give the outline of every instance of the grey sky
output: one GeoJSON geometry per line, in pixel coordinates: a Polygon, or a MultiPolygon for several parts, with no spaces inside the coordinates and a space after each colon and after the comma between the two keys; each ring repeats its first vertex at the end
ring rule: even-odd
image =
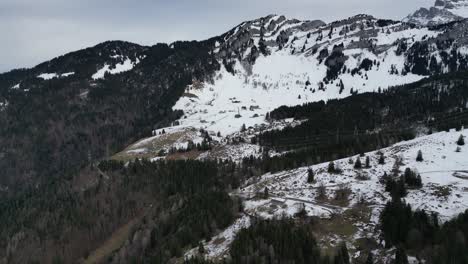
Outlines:
{"type": "Polygon", "coordinates": [[[290,18],[307,19],[321,19],[327,22],[362,13],[370,14],[380,18],[400,19],[420,7],[433,5],[434,0],[164,0],[30,0],[0,0],[0,32],[2,37],[0,43],[0,72],[20,67],[31,67],[39,63],[71,51],[94,45],[107,40],[124,40],[146,45],[150,45],[160,42],[171,42],[177,40],[199,40],[221,34],[243,21],[271,14],[283,14],[290,18]]]}

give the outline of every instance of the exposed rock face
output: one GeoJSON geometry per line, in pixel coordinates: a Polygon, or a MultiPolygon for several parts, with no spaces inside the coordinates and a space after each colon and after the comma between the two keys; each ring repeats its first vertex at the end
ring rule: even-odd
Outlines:
{"type": "Polygon", "coordinates": [[[302,56],[307,60],[326,67],[325,74],[317,83],[320,87],[320,82],[331,83],[339,79],[344,80],[356,73],[365,77],[365,73],[361,69],[373,69],[382,73],[387,72],[391,75],[400,74],[404,76],[408,73],[424,76],[456,70],[460,70],[465,68],[466,23],[462,18],[439,6],[448,6],[447,1],[429,9],[421,9],[412,17],[408,17],[405,22],[386,20],[380,20],[368,15],[363,14],[327,24],[321,21],[303,21],[272,15],[252,21],[248,21],[241,24],[222,36],[221,42],[214,52],[216,57],[223,62],[227,70],[235,75],[235,64],[241,65],[247,73],[255,75],[255,67],[257,59],[261,56],[265,57],[281,55],[302,56]],[[415,27],[414,24],[427,24],[434,27],[440,24],[451,22],[457,20],[461,22],[437,28],[415,27]],[[360,67],[364,60],[371,61],[376,67],[360,67]],[[384,66],[388,60],[395,61],[394,65],[384,66]]]}
{"type": "Polygon", "coordinates": [[[310,21],[301,21],[294,19],[287,19],[283,16],[270,15],[259,19],[244,22],[224,35],[224,43],[218,51],[218,56],[222,58],[228,57],[230,59],[237,57],[244,58],[248,57],[253,64],[260,53],[267,55],[267,48],[271,48],[276,47],[281,49],[284,45],[296,31],[306,32],[325,25],[323,21],[318,20],[310,21]]]}
{"type": "Polygon", "coordinates": [[[422,8],[418,10],[414,13],[410,15],[403,19],[403,21],[414,24],[424,26],[433,26],[443,24],[468,18],[468,1],[464,0],[437,0],[433,7],[427,8],[422,8]]]}
{"type": "Polygon", "coordinates": [[[413,14],[405,18],[404,21],[418,25],[423,25],[432,26],[447,23],[454,21],[464,19],[461,17],[456,15],[445,9],[435,8],[437,7],[432,7],[428,9],[426,8],[422,8],[417,11],[413,14]]]}

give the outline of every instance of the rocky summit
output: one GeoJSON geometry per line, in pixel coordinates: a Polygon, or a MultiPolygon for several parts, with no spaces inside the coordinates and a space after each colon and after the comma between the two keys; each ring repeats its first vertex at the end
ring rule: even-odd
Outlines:
{"type": "Polygon", "coordinates": [[[403,19],[403,21],[414,24],[424,26],[433,26],[461,20],[468,18],[468,1],[464,0],[437,0],[433,6],[429,8],[421,8],[415,12],[403,19]]]}

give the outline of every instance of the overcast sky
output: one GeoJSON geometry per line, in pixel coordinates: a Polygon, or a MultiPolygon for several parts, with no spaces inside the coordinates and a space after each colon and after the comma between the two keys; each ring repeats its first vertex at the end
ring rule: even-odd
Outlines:
{"type": "Polygon", "coordinates": [[[420,7],[433,5],[434,0],[163,0],[16,0],[0,0],[0,72],[21,67],[31,67],[39,63],[68,52],[95,45],[105,40],[124,40],[146,45],[150,45],[160,42],[171,42],[177,40],[200,40],[224,33],[241,22],[271,14],[283,14],[289,18],[308,19],[319,19],[329,22],[362,13],[370,14],[380,18],[400,19],[420,7]]]}

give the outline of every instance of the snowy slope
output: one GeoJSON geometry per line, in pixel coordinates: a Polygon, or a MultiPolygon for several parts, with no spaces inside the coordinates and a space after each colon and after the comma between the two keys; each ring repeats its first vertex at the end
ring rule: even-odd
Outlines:
{"type": "MultiPolygon", "coordinates": [[[[385,191],[384,185],[379,182],[384,174],[392,175],[396,163],[400,163],[399,170],[401,174],[407,168],[417,171],[422,177],[423,185],[422,189],[409,190],[409,194],[405,199],[415,209],[437,212],[443,220],[449,219],[465,211],[468,207],[468,146],[460,146],[460,152],[456,152],[457,146],[456,142],[461,134],[468,138],[468,130],[461,131],[442,132],[399,143],[387,148],[365,154],[370,157],[370,168],[356,169],[350,160],[355,161],[358,156],[351,157],[335,161],[335,165],[342,169],[342,173],[332,174],[326,172],[329,162],[309,167],[304,167],[286,172],[264,175],[261,180],[244,188],[239,192],[249,194],[268,186],[270,191],[280,197],[286,197],[313,201],[317,199],[317,187],[322,184],[326,186],[328,195],[332,197],[334,192],[343,184],[347,186],[352,190],[351,201],[348,207],[352,206],[359,202],[360,197],[374,205],[377,211],[391,198],[385,191]],[[316,174],[314,184],[307,184],[307,171],[310,167],[316,174]],[[380,151],[386,157],[384,166],[377,163],[380,151]],[[417,162],[416,157],[419,150],[423,153],[424,162],[417,162]],[[440,193],[445,187],[449,190],[446,196],[440,193]],[[358,179],[358,175],[365,176],[366,180],[358,179]]],[[[249,206],[247,201],[247,208],[254,210],[256,206],[249,206]]],[[[361,157],[361,162],[365,164],[365,157],[361,157]]],[[[314,214],[313,210],[308,213],[314,214]]]]}
{"type": "MultiPolygon", "coordinates": [[[[456,141],[461,134],[468,138],[468,130],[459,131],[443,132],[421,137],[414,140],[399,143],[387,148],[364,154],[370,157],[370,168],[356,169],[349,161],[356,160],[357,156],[335,161],[335,166],[340,168],[343,172],[332,174],[327,172],[328,163],[271,174],[264,175],[259,179],[251,179],[242,187],[231,194],[235,196],[240,196],[244,198],[245,214],[232,225],[209,241],[202,241],[207,252],[204,256],[210,259],[225,257],[228,253],[229,246],[235,236],[241,229],[249,226],[251,217],[266,218],[281,217],[285,215],[292,217],[304,208],[308,215],[330,219],[326,221],[336,221],[342,217],[349,218],[349,212],[365,211],[369,210],[369,220],[357,218],[352,223],[354,231],[349,238],[332,233],[330,237],[321,237],[319,242],[327,246],[344,240],[350,242],[349,246],[359,254],[359,249],[354,248],[354,242],[360,239],[377,239],[379,235],[378,226],[380,213],[384,206],[391,198],[380,181],[385,172],[390,176],[395,169],[395,164],[401,164],[397,167],[401,175],[407,167],[417,171],[422,177],[423,185],[422,189],[411,189],[405,199],[415,209],[424,210],[437,213],[443,222],[465,211],[468,207],[468,146],[462,146],[460,152],[456,152],[457,146],[456,141]],[[349,204],[333,205],[335,193],[342,188],[350,189],[349,204]],[[321,200],[317,197],[319,186],[325,186],[327,199],[321,200]],[[315,174],[315,182],[311,184],[307,183],[307,169],[312,169],[315,174]],[[255,195],[262,192],[266,187],[269,191],[269,198],[265,199],[255,195]],[[419,150],[423,152],[424,162],[416,162],[416,157],[419,150]],[[377,164],[381,152],[385,157],[385,165],[377,164]]],[[[197,247],[186,252],[186,257],[197,255],[197,247]]],[[[375,251],[385,254],[386,249],[382,248],[375,251]]],[[[365,158],[361,157],[364,165],[365,158]]]]}
{"type": "MultiPolygon", "coordinates": [[[[370,16],[361,15],[344,20],[328,24],[317,22],[289,20],[281,16],[270,16],[257,20],[245,22],[226,34],[222,43],[217,43],[214,52],[223,66],[212,79],[194,82],[185,92],[173,108],[183,110],[186,115],[179,120],[182,127],[191,126],[216,132],[220,131],[224,135],[238,131],[242,125],[252,126],[264,123],[266,113],[282,105],[296,105],[308,102],[346,97],[354,93],[373,92],[393,86],[415,82],[427,76],[431,71],[419,73],[414,69],[420,68],[415,57],[420,56],[418,47],[422,45],[427,46],[423,67],[429,68],[429,60],[437,61],[439,71],[448,73],[449,69],[442,58],[452,49],[456,49],[461,56],[466,56],[466,41],[461,38],[466,31],[461,25],[456,29],[449,31],[429,29],[425,27],[414,27],[404,23],[378,20],[370,16]],[[446,38],[445,34],[460,34],[459,41],[446,48],[438,46],[439,39],[446,38]],[[265,52],[260,52],[263,45],[265,52]],[[341,67],[334,66],[341,63],[341,67]]],[[[465,67],[467,63],[462,62],[459,67],[465,67]]]]}

